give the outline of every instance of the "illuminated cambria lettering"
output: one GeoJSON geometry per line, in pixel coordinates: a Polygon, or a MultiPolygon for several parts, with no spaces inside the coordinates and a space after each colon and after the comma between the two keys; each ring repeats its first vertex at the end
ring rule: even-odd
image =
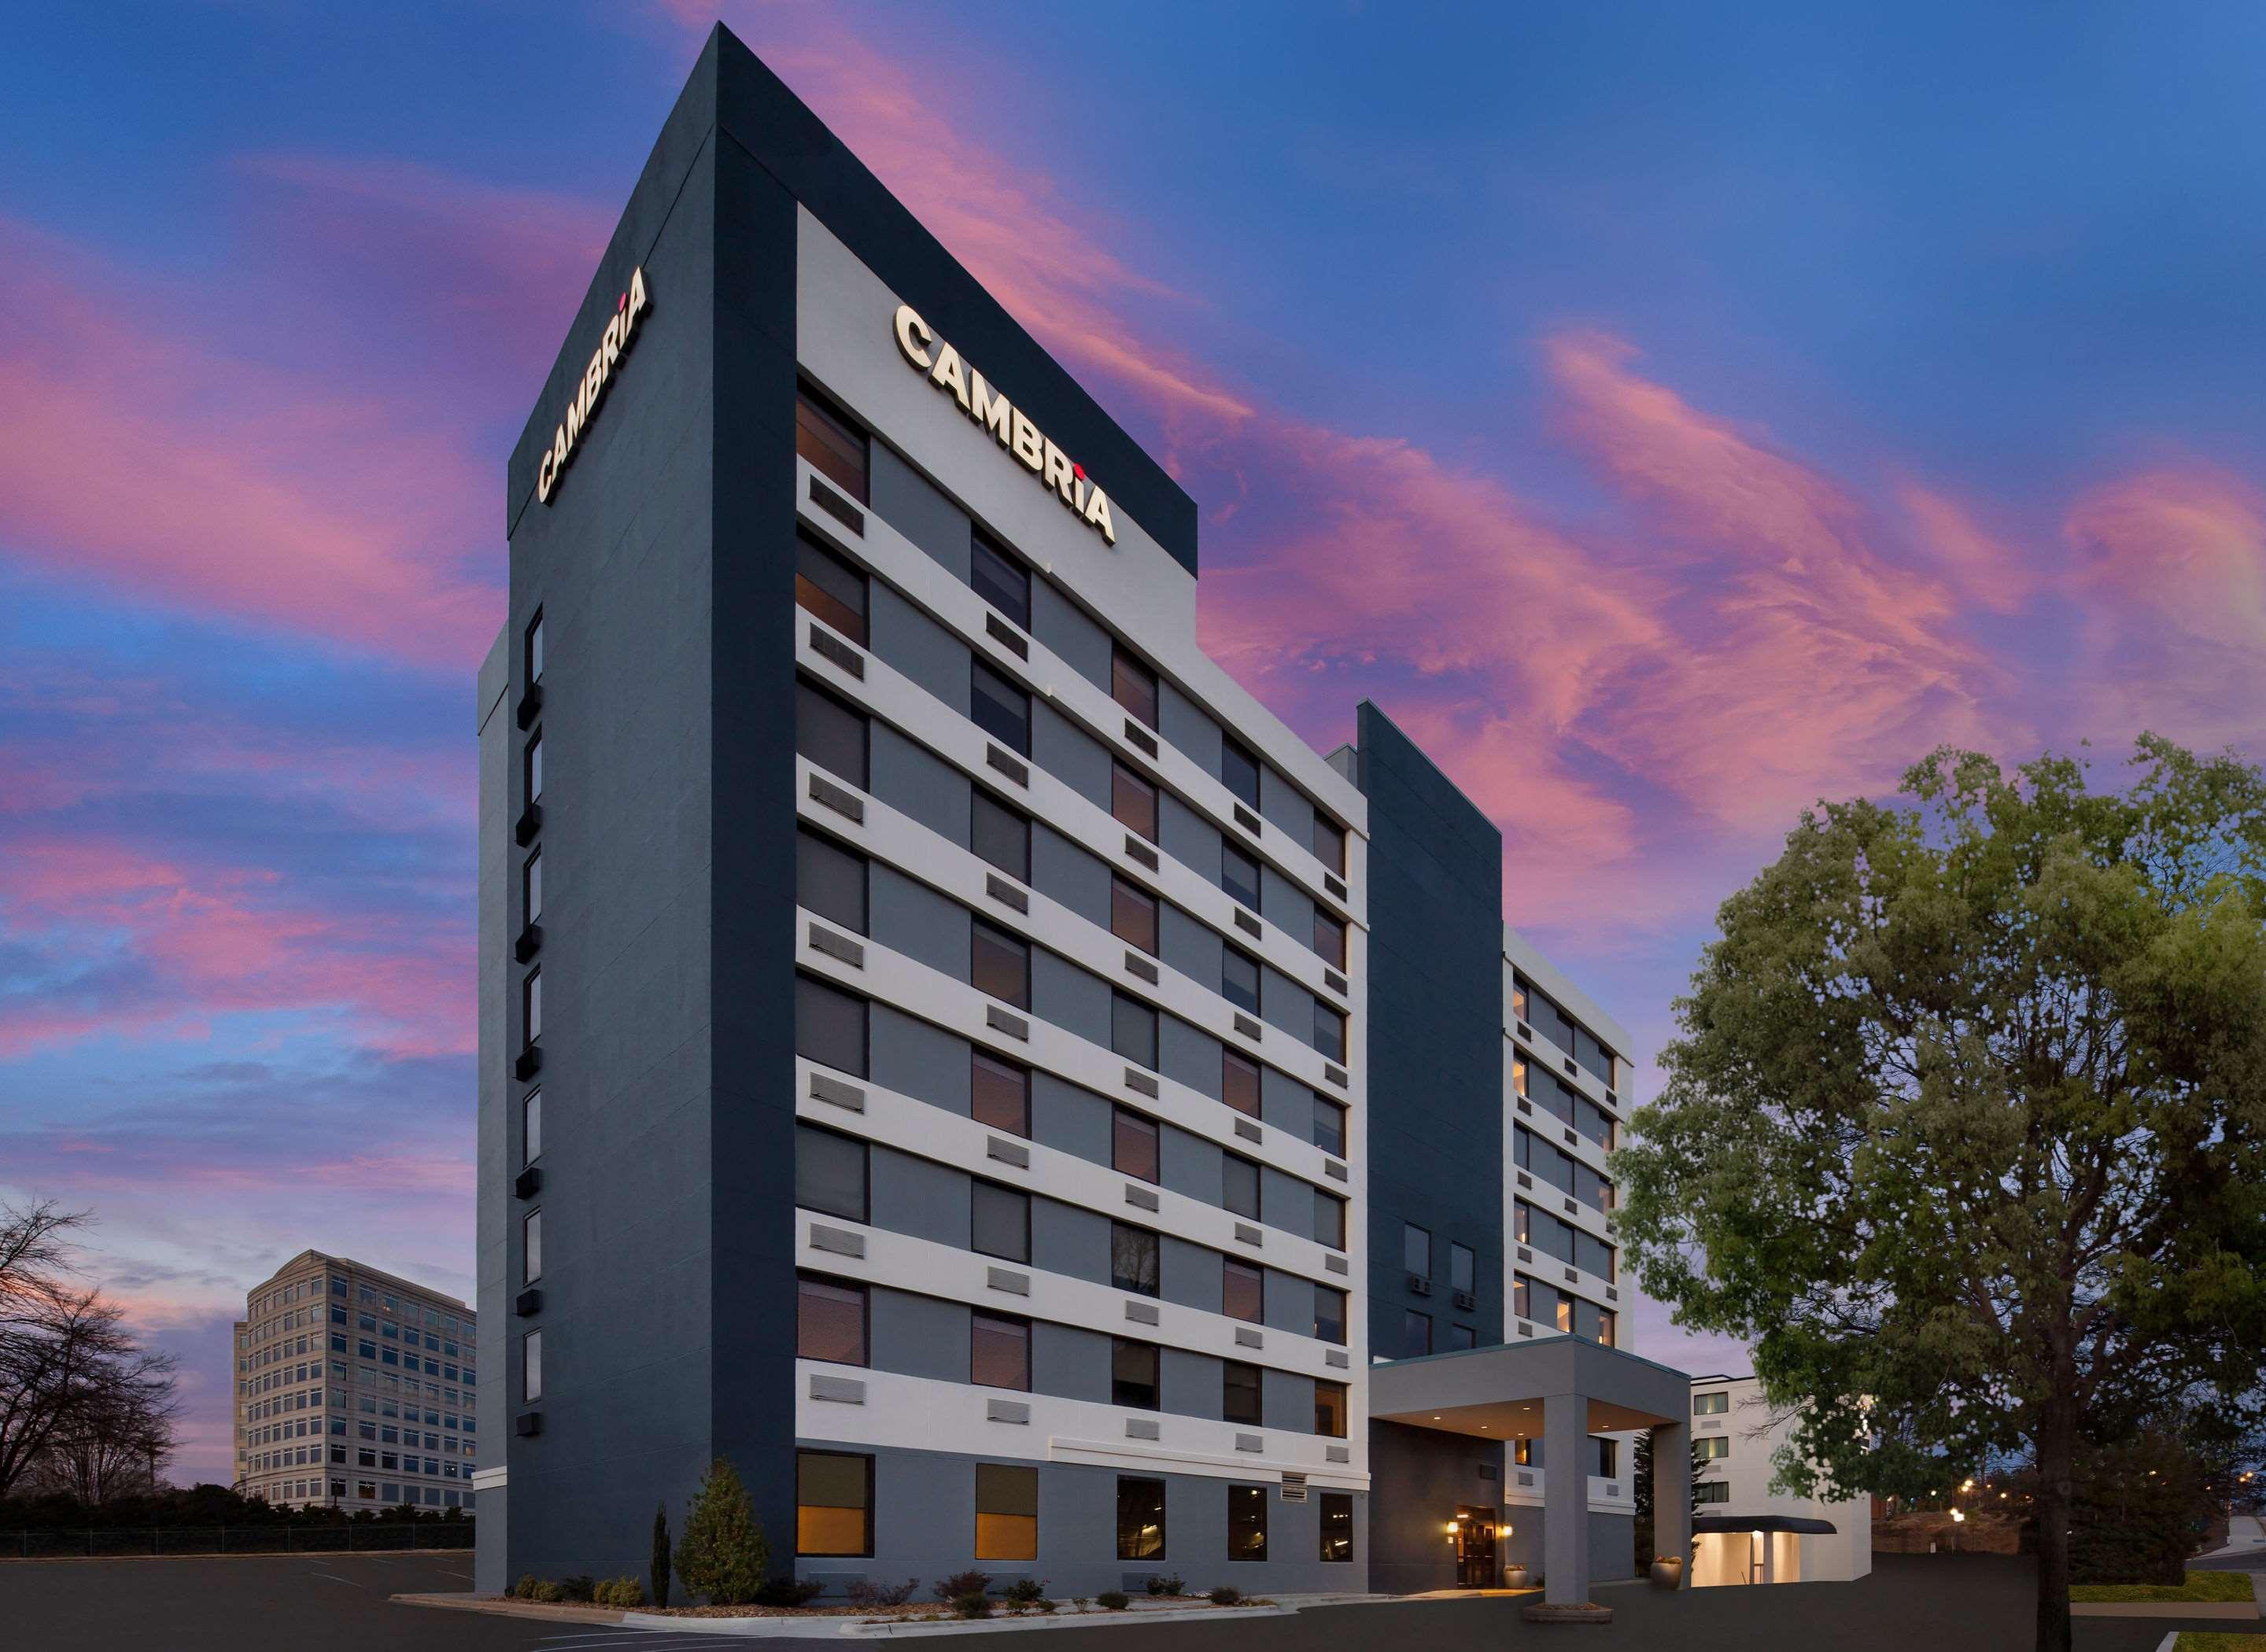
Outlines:
{"type": "Polygon", "coordinates": [[[641,267],[638,267],[585,369],[555,430],[552,444],[537,463],[537,501],[548,504],[556,493],[569,464],[593,419],[618,363],[634,341],[641,316],[652,306],[641,267]]]}
{"type": "Polygon", "coordinates": [[[932,329],[909,304],[897,307],[893,327],[901,353],[913,369],[925,374],[935,390],[951,396],[961,411],[1023,464],[1079,519],[1100,532],[1107,544],[1114,545],[1116,537],[1110,502],[1105,492],[1087,478],[1082,465],[1075,463],[1040,430],[1023,411],[1015,407],[932,329]]]}

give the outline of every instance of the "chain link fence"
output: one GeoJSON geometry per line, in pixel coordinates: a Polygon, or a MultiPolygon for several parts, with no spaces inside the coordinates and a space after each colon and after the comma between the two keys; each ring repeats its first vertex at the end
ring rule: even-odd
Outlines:
{"type": "Polygon", "coordinates": [[[62,1529],[0,1531],[0,1560],[72,1557],[343,1553],[419,1551],[469,1551],[473,1546],[474,1523],[464,1522],[382,1523],[354,1524],[62,1529]]]}

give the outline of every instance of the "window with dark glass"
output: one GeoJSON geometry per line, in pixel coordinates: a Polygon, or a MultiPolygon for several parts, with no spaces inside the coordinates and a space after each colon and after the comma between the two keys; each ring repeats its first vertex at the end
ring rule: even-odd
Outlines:
{"type": "Polygon", "coordinates": [[[1229,791],[1249,808],[1256,812],[1261,807],[1260,764],[1257,758],[1240,744],[1231,738],[1223,740],[1221,767],[1221,778],[1229,791]]]}
{"type": "Polygon", "coordinates": [[[1514,1317],[1531,1319],[1530,1283],[1524,1276],[1515,1276],[1512,1306],[1514,1317]]]}
{"type": "Polygon", "coordinates": [[[1325,1152],[1342,1157],[1345,1153],[1345,1124],[1346,1108],[1342,1106],[1316,1095],[1312,1099],[1312,1143],[1325,1152]]]}
{"type": "Polygon", "coordinates": [[[1416,1356],[1432,1353],[1432,1321],[1430,1316],[1410,1309],[1404,1314],[1403,1356],[1416,1356]]]}
{"type": "Polygon", "coordinates": [[[1239,1155],[1231,1153],[1223,1155],[1223,1203],[1229,1211],[1256,1221],[1260,1219],[1260,1168],[1257,1163],[1239,1155]]]}
{"type": "Polygon", "coordinates": [[[1347,925],[1317,906],[1313,927],[1312,946],[1318,955],[1326,962],[1340,969],[1347,969],[1347,925]]]}
{"type": "Polygon", "coordinates": [[[1354,1527],[1352,1494],[1327,1492],[1318,1495],[1320,1507],[1319,1559],[1324,1562],[1350,1562],[1354,1557],[1354,1527]]]}
{"type": "Polygon", "coordinates": [[[866,1556],[872,1554],[873,1458],[865,1455],[805,1451],[797,1452],[797,1555],[812,1557],[866,1556]]]}
{"type": "Polygon", "coordinates": [[[1032,1466],[978,1464],[976,1473],[976,1527],[974,1557],[979,1561],[1034,1561],[1038,1552],[1038,1470],[1032,1466]]]}
{"type": "Polygon", "coordinates": [[[1314,1049],[1327,1058],[1341,1062],[1346,1059],[1346,1017],[1344,1012],[1334,1009],[1317,999],[1314,1005],[1314,1049]]]}
{"type": "Polygon", "coordinates": [[[1000,673],[977,660],[972,671],[971,718],[990,736],[1011,750],[1027,758],[1031,749],[1031,705],[1029,695],[1000,673]]]}
{"type": "Polygon", "coordinates": [[[527,682],[530,683],[539,683],[543,678],[545,664],[545,630],[543,616],[539,610],[526,629],[524,661],[527,682]]]}
{"type": "Polygon", "coordinates": [[[1591,1473],[1601,1478],[1612,1479],[1618,1475],[1619,1441],[1590,1436],[1589,1442],[1592,1451],[1591,1473]]]}
{"type": "Polygon", "coordinates": [[[1226,1105],[1251,1117],[1256,1118],[1261,1115],[1261,1075],[1259,1064],[1233,1049],[1223,1049],[1223,1099],[1226,1105]]]}
{"type": "Polygon", "coordinates": [[[1476,1347],[1476,1333],[1473,1327],[1459,1324],[1453,1324],[1450,1328],[1448,1347],[1451,1351],[1466,1350],[1476,1347]]]}
{"type": "Polygon", "coordinates": [[[1116,1517],[1118,1560],[1159,1560],[1166,1557],[1166,1481],[1155,1479],[1120,1477],[1117,1481],[1116,1517]]]}
{"type": "Polygon", "coordinates": [[[523,1283],[531,1284],[541,1277],[543,1267],[542,1245],[542,1213],[539,1209],[530,1212],[523,1218],[523,1283]]]}
{"type": "Polygon", "coordinates": [[[1263,1322],[1264,1270],[1229,1258],[1223,1262],[1223,1313],[1228,1317],[1253,1323],[1263,1322]]]}
{"type": "Polygon", "coordinates": [[[524,773],[527,800],[530,803],[537,801],[544,793],[544,761],[542,731],[538,728],[531,737],[526,749],[524,762],[524,773]]]}
{"type": "Polygon", "coordinates": [[[1159,1126],[1154,1120],[1120,1107],[1114,1112],[1112,1141],[1113,1167],[1120,1173],[1153,1182],[1160,1180],[1159,1126]]]}
{"type": "Polygon", "coordinates": [[[1158,840],[1159,793],[1156,786],[1122,763],[1113,764],[1112,792],[1112,815],[1120,824],[1152,843],[1158,840]]]}
{"type": "Polygon", "coordinates": [[[979,920],[973,924],[971,979],[976,989],[1012,1006],[1028,1009],[1030,1001],[1030,948],[1021,939],[979,920]]]}
{"type": "Polygon", "coordinates": [[[1263,1423],[1262,1374],[1258,1366],[1230,1360],[1223,1363],[1223,1417],[1226,1422],[1258,1426],[1263,1423]]]}
{"type": "Polygon", "coordinates": [[[798,1125],[796,1131],[796,1204],[802,1208],[863,1223],[868,1215],[868,1156],[866,1144],[859,1139],[807,1125],[798,1125]]]}
{"type": "Polygon", "coordinates": [[[868,721],[864,714],[806,681],[797,681],[797,752],[817,767],[861,790],[868,786],[868,721]]]}
{"type": "Polygon", "coordinates": [[[798,534],[795,594],[798,605],[860,647],[868,645],[868,582],[866,574],[805,531],[798,534]]]}
{"type": "Polygon", "coordinates": [[[1125,993],[1114,993],[1112,1009],[1112,1048],[1119,1056],[1153,1070],[1158,1067],[1158,1011],[1125,993]]]}
{"type": "Polygon", "coordinates": [[[1316,1418],[1314,1432],[1324,1436],[1342,1438],[1347,1436],[1348,1391],[1346,1385],[1335,1381],[1318,1380],[1315,1385],[1316,1418]]]}
{"type": "Polygon", "coordinates": [[[523,867],[523,901],[525,923],[532,925],[540,919],[543,908],[543,874],[541,851],[537,849],[528,858],[523,867]]]}
{"type": "Polygon", "coordinates": [[[796,996],[797,1053],[806,1058],[859,1077],[866,1077],[867,1065],[867,1001],[808,976],[798,976],[796,996]]]}
{"type": "Polygon", "coordinates": [[[530,972],[523,983],[523,1036],[526,1044],[532,1045],[539,1042],[543,1032],[542,974],[539,969],[530,972]]]}
{"type": "Polygon", "coordinates": [[[864,432],[806,388],[798,391],[796,409],[796,452],[812,467],[861,504],[869,502],[868,484],[869,457],[868,441],[864,432]]]}
{"type": "Polygon", "coordinates": [[[1115,937],[1153,955],[1159,949],[1159,910],[1158,897],[1122,877],[1112,876],[1111,929],[1115,937]]]}
{"type": "MultiPolygon", "coordinates": [[[[527,1093],[522,1101],[523,1164],[531,1164],[539,1158],[542,1151],[542,1120],[540,1091],[527,1093]]],[[[334,1313],[342,1316],[344,1310],[334,1310],[334,1313]]],[[[336,1282],[342,1293],[343,1281],[336,1282]]]]}
{"type": "Polygon", "coordinates": [[[865,857],[845,849],[833,840],[804,827],[797,833],[797,899],[801,907],[858,934],[866,933],[868,925],[867,863],[865,857]]]}
{"type": "Polygon", "coordinates": [[[972,1311],[970,1382],[978,1385],[1027,1391],[1029,1387],[1029,1326],[1025,1320],[972,1311]]]}
{"type": "Polygon", "coordinates": [[[1222,994],[1232,1005],[1255,1015],[1260,1012],[1260,967],[1256,960],[1232,947],[1223,948],[1222,994]]]}
{"type": "Polygon", "coordinates": [[[800,1357],[859,1366],[867,1364],[867,1297],[866,1288],[802,1276],[798,1280],[798,1354],[800,1357]]]}
{"type": "Polygon", "coordinates": [[[998,801],[981,787],[972,789],[971,844],[975,852],[987,863],[1022,882],[1031,882],[1031,822],[1026,815],[998,801]]]}
{"type": "Polygon", "coordinates": [[[1229,1486],[1226,1490],[1228,1509],[1227,1556],[1231,1561],[1262,1561],[1267,1558],[1268,1488],[1257,1486],[1229,1486]]]}
{"type": "Polygon", "coordinates": [[[1151,1410],[1159,1408],[1159,1349],[1154,1345],[1122,1338],[1114,1338],[1112,1354],[1112,1403],[1122,1407],[1151,1410]]]}
{"type": "Polygon", "coordinates": [[[1346,1341],[1345,1327],[1347,1307],[1347,1292],[1335,1288],[1315,1285],[1315,1316],[1313,1334],[1318,1340],[1340,1344],[1346,1341]]]}
{"type": "Polygon", "coordinates": [[[971,1078],[971,1114],[976,1122],[987,1127],[1022,1137],[1029,1134],[1030,1071],[979,1049],[973,1051],[971,1078]]]}
{"type": "Polygon", "coordinates": [[[1319,811],[1315,815],[1312,852],[1326,868],[1341,877],[1347,874],[1346,855],[1347,840],[1345,830],[1319,811]]]}
{"type": "Polygon", "coordinates": [[[1118,1290],[1151,1297],[1159,1296],[1160,1289],[1159,1243],[1157,1232],[1121,1223],[1112,1223],[1111,1241],[1112,1285],[1118,1290]]]}
{"type": "Polygon", "coordinates": [[[1404,1224],[1404,1267],[1408,1274],[1429,1280],[1432,1276],[1432,1236],[1429,1231],[1412,1224],[1404,1224]]]}
{"type": "Polygon", "coordinates": [[[1154,729],[1158,725],[1159,682],[1155,672],[1119,646],[1113,648],[1112,674],[1112,694],[1116,702],[1137,720],[1154,729]]]}
{"type": "Polygon", "coordinates": [[[1222,849],[1221,885],[1232,898],[1255,913],[1261,910],[1261,872],[1258,860],[1232,844],[1223,841],[1222,849]]]}
{"type": "Polygon", "coordinates": [[[1315,1194],[1315,1239],[1327,1246],[1341,1250],[1345,1248],[1345,1201],[1334,1195],[1317,1190],[1315,1194]]]}
{"type": "Polygon", "coordinates": [[[1451,1243],[1451,1288],[1458,1292],[1470,1293],[1475,1290],[1475,1254],[1472,1249],[1459,1243],[1451,1243]]]}
{"type": "Polygon", "coordinates": [[[1028,1194],[979,1179],[972,1183],[971,1248],[981,1254],[1014,1261],[1027,1262],[1030,1259],[1030,1201],[1028,1194]]]}
{"type": "Polygon", "coordinates": [[[970,580],[974,590],[1005,618],[1027,631],[1031,626],[1031,588],[1029,570],[978,529],[973,535],[970,580]]]}

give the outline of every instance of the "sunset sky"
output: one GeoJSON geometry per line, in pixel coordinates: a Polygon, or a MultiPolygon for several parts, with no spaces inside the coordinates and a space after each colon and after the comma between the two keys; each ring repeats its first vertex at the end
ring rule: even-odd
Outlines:
{"type": "MultiPolygon", "coordinates": [[[[2257,109],[2266,11],[2254,5],[2026,5],[775,4],[720,14],[1181,480],[1202,511],[1202,626],[1211,651],[1319,749],[1341,742],[1367,695],[1425,743],[1504,830],[1506,913],[1656,1050],[1714,910],[1816,797],[1890,792],[1904,766],[1943,742],[2021,759],[2088,738],[2106,786],[2139,730],[2266,756],[2266,148],[2257,109]]],[[[475,669],[504,612],[503,462],[634,178],[718,11],[697,4],[305,5],[259,1],[28,10],[0,59],[0,1199],[48,1194],[98,1211],[96,1271],[182,1361],[188,1429],[177,1477],[230,1477],[228,1329],[248,1285],[310,1244],[471,1295],[475,669]]],[[[1636,1349],[1705,1371],[1742,1356],[1687,1341],[1648,1304],[1636,1349]]]]}

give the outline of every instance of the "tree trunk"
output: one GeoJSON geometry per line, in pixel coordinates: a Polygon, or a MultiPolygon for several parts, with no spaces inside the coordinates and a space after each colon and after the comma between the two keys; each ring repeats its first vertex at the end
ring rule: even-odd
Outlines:
{"type": "Polygon", "coordinates": [[[2070,1533],[2072,1499],[2072,1484],[2076,1430],[2076,1401],[2066,1381],[2059,1380],[2043,1405],[2036,1448],[2038,1474],[2037,1521],[2037,1591],[2035,1652],[2072,1652],[2070,1533]]]}

